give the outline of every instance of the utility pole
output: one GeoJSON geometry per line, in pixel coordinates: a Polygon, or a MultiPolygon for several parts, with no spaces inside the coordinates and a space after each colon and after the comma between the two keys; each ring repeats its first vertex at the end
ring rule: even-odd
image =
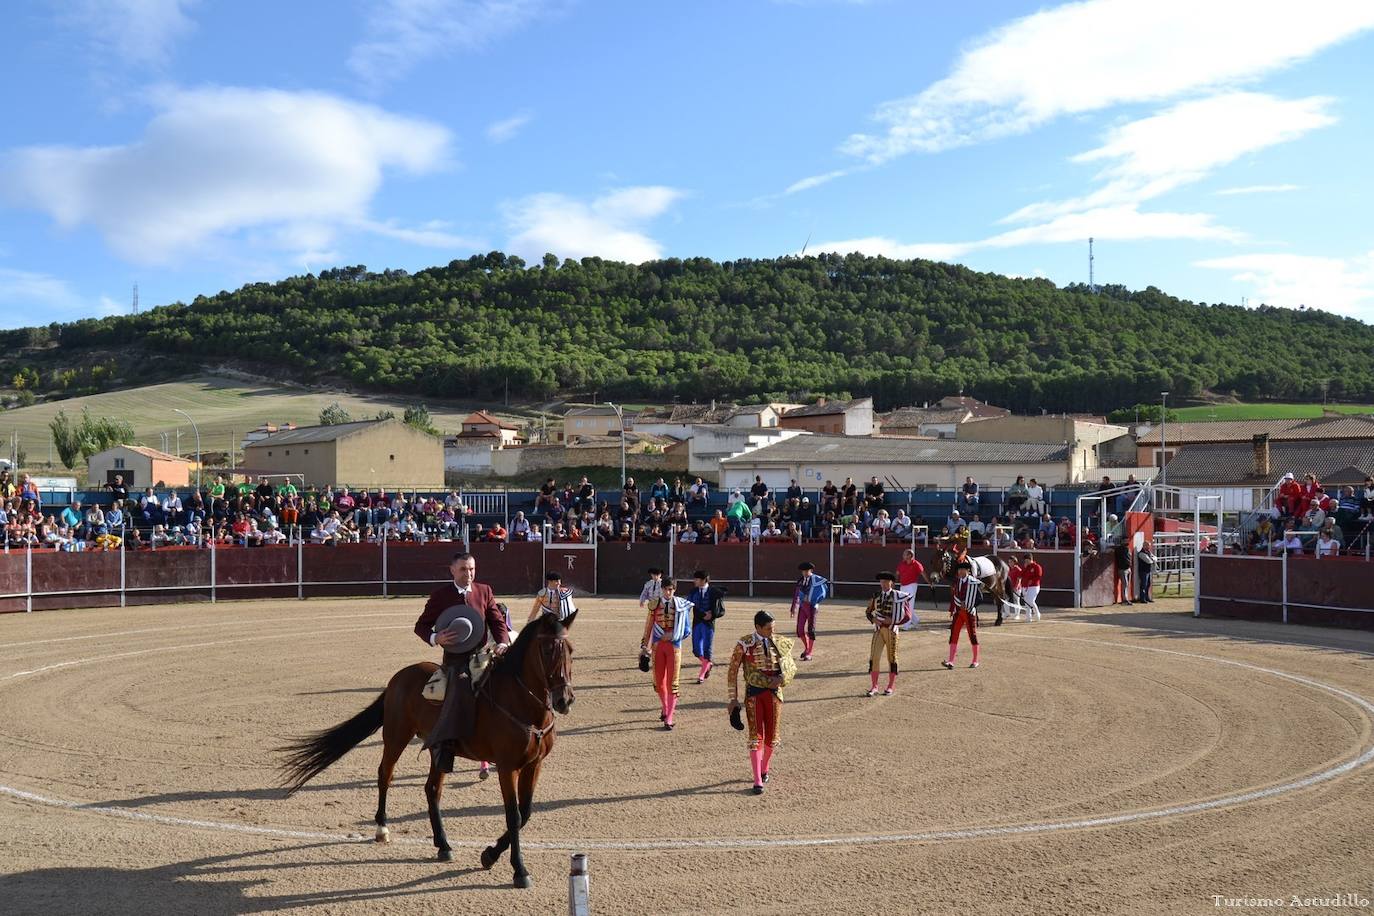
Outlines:
{"type": "Polygon", "coordinates": [[[1167,402],[1168,390],[1161,392],[1161,404],[1162,408],[1160,429],[1161,433],[1161,467],[1160,472],[1161,482],[1161,486],[1167,486],[1167,475],[1166,471],[1167,461],[1166,432],[1167,402]]]}
{"type": "Polygon", "coordinates": [[[140,310],[139,297],[139,288],[137,282],[133,283],[132,296],[132,315],[138,315],[140,310]]]}
{"type": "Polygon", "coordinates": [[[1097,291],[1095,284],[1094,271],[1094,255],[1093,251],[1094,241],[1094,237],[1089,237],[1089,254],[1088,258],[1089,274],[1089,286],[1090,292],[1095,294],[1097,291]]]}

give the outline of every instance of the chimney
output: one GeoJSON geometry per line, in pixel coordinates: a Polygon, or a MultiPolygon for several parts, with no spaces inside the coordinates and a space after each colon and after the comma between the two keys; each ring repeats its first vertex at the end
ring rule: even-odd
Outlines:
{"type": "Polygon", "coordinates": [[[1271,473],[1270,451],[1269,444],[1269,433],[1257,434],[1252,437],[1253,453],[1253,473],[1255,477],[1268,478],[1271,473]]]}
{"type": "Polygon", "coordinates": [[[818,405],[824,405],[828,402],[826,397],[820,397],[816,400],[818,405]]]}

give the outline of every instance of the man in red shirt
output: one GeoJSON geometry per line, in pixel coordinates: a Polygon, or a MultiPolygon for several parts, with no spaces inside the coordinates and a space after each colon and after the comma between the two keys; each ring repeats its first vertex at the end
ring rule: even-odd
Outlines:
{"type": "Polygon", "coordinates": [[[448,685],[439,718],[425,742],[425,748],[438,747],[438,763],[443,772],[452,772],[455,747],[470,734],[475,712],[475,697],[472,690],[469,668],[469,657],[490,639],[494,642],[496,655],[502,654],[509,643],[509,628],[503,608],[496,602],[489,586],[475,582],[476,561],[470,553],[460,552],[454,555],[449,568],[452,581],[432,593],[414,627],[415,634],[426,644],[444,649],[443,666],[448,671],[448,685]],[[435,632],[435,623],[443,612],[456,605],[467,605],[475,609],[486,623],[481,639],[464,652],[448,651],[462,642],[461,637],[450,630],[435,632]]]}
{"type": "Polygon", "coordinates": [[[900,591],[908,596],[907,604],[910,609],[911,619],[900,627],[905,631],[919,626],[919,618],[915,609],[915,601],[920,581],[925,577],[925,570],[923,566],[916,558],[913,550],[908,549],[903,552],[903,557],[896,570],[900,591]]]}
{"type": "Polygon", "coordinates": [[[1018,557],[1011,555],[1009,559],[1008,575],[1007,579],[1008,585],[1008,608],[1013,612],[1011,620],[1020,620],[1023,605],[1020,594],[1020,587],[1022,572],[1018,557]],[[1015,600],[1014,605],[1011,599],[1015,600]]]}
{"type": "Polygon", "coordinates": [[[1027,553],[1020,561],[1021,574],[1019,579],[1021,600],[1026,607],[1027,617],[1028,622],[1032,620],[1039,620],[1041,616],[1038,606],[1038,597],[1044,572],[1042,567],[1035,559],[1033,554],[1027,553]]]}

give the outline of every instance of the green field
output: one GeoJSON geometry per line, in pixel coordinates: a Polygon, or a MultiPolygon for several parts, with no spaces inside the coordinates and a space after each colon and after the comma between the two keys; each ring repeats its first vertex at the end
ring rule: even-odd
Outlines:
{"type": "MultiPolygon", "coordinates": [[[[264,423],[293,422],[301,426],[317,424],[320,410],[337,401],[356,419],[367,419],[388,408],[398,416],[416,400],[320,392],[206,376],[186,380],[51,402],[0,412],[0,452],[8,453],[11,433],[18,432],[20,449],[27,453],[29,467],[47,464],[51,437],[49,423],[60,409],[75,418],[87,406],[93,415],[125,419],[133,425],[139,444],[162,449],[161,433],[170,432],[169,449],[176,452],[176,430],[181,429],[180,453],[193,456],[196,442],[190,424],[172,408],[184,409],[198,424],[203,452],[224,452],[248,431],[264,423]]],[[[443,432],[458,432],[462,421],[477,405],[427,403],[434,425],[443,432]]]]}
{"type": "Polygon", "coordinates": [[[1192,421],[1269,420],[1315,418],[1322,416],[1324,409],[1345,414],[1374,414],[1374,405],[1319,404],[1222,404],[1171,409],[1171,414],[1176,413],[1181,421],[1192,421]]]}

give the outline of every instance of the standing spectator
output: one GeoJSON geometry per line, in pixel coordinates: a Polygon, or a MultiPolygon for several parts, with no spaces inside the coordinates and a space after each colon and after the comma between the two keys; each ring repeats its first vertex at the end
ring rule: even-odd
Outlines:
{"type": "Polygon", "coordinates": [[[113,482],[105,485],[104,488],[110,490],[113,495],[115,503],[121,506],[128,500],[128,490],[124,483],[124,479],[122,475],[116,474],[113,482]]]}
{"type": "Polygon", "coordinates": [[[727,517],[729,524],[729,531],[732,536],[744,537],[745,528],[753,517],[753,513],[745,500],[741,498],[730,505],[727,511],[727,517]]]}
{"type": "Polygon", "coordinates": [[[1114,598],[1117,604],[1132,605],[1129,576],[1131,564],[1130,549],[1129,544],[1123,539],[1118,539],[1113,547],[1114,589],[1114,598]]]}
{"type": "Polygon", "coordinates": [[[914,550],[908,549],[903,552],[903,557],[896,570],[897,577],[900,591],[908,596],[908,605],[911,610],[911,619],[902,626],[902,630],[910,630],[919,626],[919,618],[915,609],[915,602],[920,582],[925,577],[925,570],[922,564],[916,558],[914,550]]]}
{"type": "Polygon", "coordinates": [[[1137,580],[1137,596],[1139,601],[1147,603],[1153,603],[1152,590],[1152,576],[1156,560],[1152,552],[1150,543],[1146,542],[1136,554],[1137,580]]]}
{"type": "Polygon", "coordinates": [[[1360,495],[1360,521],[1374,521],[1374,477],[1366,476],[1360,495]]]}

